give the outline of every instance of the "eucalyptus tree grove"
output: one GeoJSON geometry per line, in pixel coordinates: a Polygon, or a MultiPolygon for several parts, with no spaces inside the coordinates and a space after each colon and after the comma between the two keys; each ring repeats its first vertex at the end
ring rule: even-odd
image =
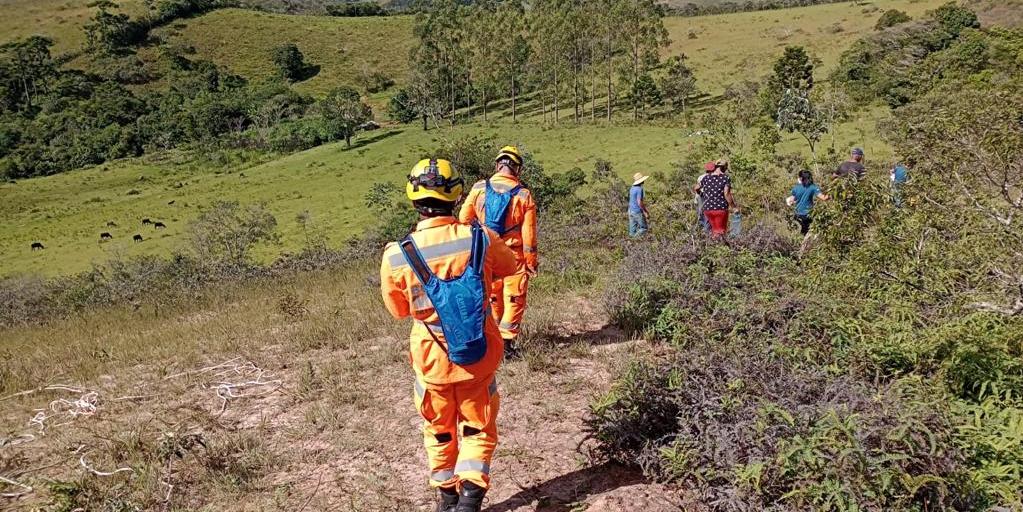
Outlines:
{"type": "MultiPolygon", "coordinates": [[[[583,120],[588,105],[591,121],[596,119],[598,107],[610,121],[619,99],[619,89],[632,93],[660,62],[660,49],[668,44],[662,9],[654,0],[502,0],[482,0],[468,4],[455,0],[432,0],[416,16],[414,32],[417,42],[409,58],[414,79],[401,96],[416,104],[408,108],[425,118],[455,122],[461,117],[470,118],[481,115],[487,121],[496,109],[516,121],[527,104],[528,113],[539,114],[545,122],[557,123],[567,117],[569,108],[574,123],[583,120]]],[[[635,119],[648,104],[628,95],[635,119]]]]}

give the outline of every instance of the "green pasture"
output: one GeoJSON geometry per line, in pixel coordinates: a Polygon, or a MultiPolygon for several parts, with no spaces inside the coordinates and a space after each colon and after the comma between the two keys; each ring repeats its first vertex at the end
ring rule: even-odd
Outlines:
{"type": "Polygon", "coordinates": [[[694,17],[669,17],[664,20],[672,41],[665,53],[669,55],[685,54],[697,77],[701,88],[711,94],[720,93],[729,85],[745,78],[759,78],[770,73],[775,58],[782,53],[785,46],[795,45],[806,47],[811,56],[821,60],[816,69],[818,78],[822,78],[834,68],[842,52],[853,42],[873,31],[878,18],[886,9],[899,9],[916,18],[948,1],[945,0],[888,0],[875,2],[850,2],[786,9],[694,17]]]}
{"type": "MultiPolygon", "coordinates": [[[[447,140],[472,135],[492,136],[499,141],[518,144],[533,153],[549,172],[563,172],[577,166],[589,172],[597,158],[609,159],[623,178],[637,172],[668,171],[700,143],[691,130],[675,126],[616,126],[563,124],[555,128],[545,128],[533,123],[449,126],[424,132],[416,126],[383,129],[362,134],[350,150],[341,143],[327,145],[260,163],[234,162],[212,164],[184,154],[169,153],[125,161],[0,186],[0,275],[28,273],[52,276],[73,273],[115,257],[149,254],[164,255],[187,248],[187,224],[205,207],[219,200],[235,200],[245,203],[265,202],[278,220],[282,243],[259,254],[265,260],[302,246],[307,240],[296,219],[298,213],[309,211],[313,229],[321,231],[335,247],[374,221],[373,214],[364,207],[363,196],[373,183],[381,181],[399,182],[413,163],[447,140]],[[168,228],[160,230],[140,224],[143,218],[164,222],[168,228]],[[43,242],[46,250],[30,251],[33,241],[43,242]],[[100,233],[109,231],[115,239],[101,243],[100,233]],[[133,243],[134,234],[142,234],[145,242],[133,243]]],[[[842,149],[854,144],[865,146],[871,159],[882,163],[891,152],[871,135],[875,115],[868,114],[839,128],[835,143],[842,149]]],[[[781,151],[808,153],[800,140],[789,136],[781,151]]]]}
{"type": "Polygon", "coordinates": [[[170,41],[194,47],[198,57],[210,60],[246,78],[255,79],[271,76],[276,72],[271,61],[272,48],[282,44],[295,43],[305,55],[307,64],[321,67],[317,75],[295,86],[299,91],[320,95],[341,84],[355,85],[357,77],[362,73],[379,72],[397,81],[405,80],[409,52],[412,46],[412,18],[408,16],[357,18],[276,14],[240,9],[223,9],[192,19],[184,20],[158,31],[170,41]]]}
{"type": "MultiPolygon", "coordinates": [[[[93,0],[0,0],[0,43],[34,35],[44,35],[55,41],[54,53],[59,53],[78,50],[86,40],[83,27],[96,10],[88,6],[93,0]]],[[[144,13],[145,8],[141,0],[117,0],[120,10],[134,16],[144,13]]]]}

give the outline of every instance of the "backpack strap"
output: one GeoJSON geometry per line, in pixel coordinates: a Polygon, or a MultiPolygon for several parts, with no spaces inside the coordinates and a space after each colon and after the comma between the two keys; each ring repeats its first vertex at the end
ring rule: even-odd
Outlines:
{"type": "Polygon", "coordinates": [[[407,262],[422,284],[428,283],[434,276],[410,234],[400,244],[400,248],[407,262]]]}
{"type": "Polygon", "coordinates": [[[486,252],[489,242],[484,230],[478,222],[473,222],[472,227],[472,239],[470,259],[469,265],[478,272],[482,274],[486,252]]]}

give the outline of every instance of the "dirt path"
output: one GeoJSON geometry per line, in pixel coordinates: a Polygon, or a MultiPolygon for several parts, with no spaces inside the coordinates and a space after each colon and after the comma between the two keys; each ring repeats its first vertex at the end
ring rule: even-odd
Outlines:
{"type": "MultiPolygon", "coordinates": [[[[85,492],[124,484],[149,509],[419,511],[433,510],[433,495],[426,486],[426,456],[421,444],[420,421],[412,405],[412,378],[404,354],[405,340],[384,337],[347,350],[310,350],[296,356],[287,349],[287,330],[274,334],[282,343],[265,346],[259,353],[233,355],[199,368],[183,368],[160,376],[145,366],[126,370],[123,375],[105,376],[82,392],[47,390],[11,401],[0,415],[4,443],[0,443],[0,475],[43,490],[52,481],[73,482],[85,492]],[[72,414],[73,404],[85,396],[96,408],[72,414]],[[27,417],[44,412],[43,425],[26,426],[27,417]],[[101,472],[130,468],[111,476],[90,475],[86,465],[101,472]]],[[[634,470],[591,463],[582,423],[591,399],[608,388],[613,370],[644,344],[624,339],[586,298],[565,300],[557,318],[548,319],[542,334],[528,338],[526,359],[505,364],[499,375],[502,403],[499,425],[501,440],[493,466],[494,483],[486,510],[501,512],[536,510],[559,511],[678,510],[665,488],[644,482],[634,470]]],[[[42,493],[34,491],[17,498],[3,498],[4,509],[29,510],[41,503],[42,493]]]]}

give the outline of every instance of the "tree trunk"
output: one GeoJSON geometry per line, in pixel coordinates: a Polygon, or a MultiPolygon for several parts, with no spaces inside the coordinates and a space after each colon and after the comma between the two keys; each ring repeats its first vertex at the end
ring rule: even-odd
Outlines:
{"type": "Polygon", "coordinates": [[[559,80],[559,75],[557,66],[555,63],[554,72],[554,121],[553,119],[554,125],[558,123],[560,115],[560,108],[559,101],[560,97],[559,80]]]}
{"type": "Polygon", "coordinates": [[[471,83],[471,77],[467,72],[466,77],[466,93],[467,101],[466,120],[470,123],[472,120],[472,97],[471,92],[472,88],[471,83]]]}
{"type": "MultiPolygon", "coordinates": [[[[638,38],[634,40],[633,55],[633,77],[632,83],[634,92],[636,90],[636,86],[638,82],[639,70],[639,43],[638,38]]],[[[634,121],[638,120],[639,110],[639,103],[633,99],[634,121]]]]}
{"type": "Polygon", "coordinates": [[[607,121],[610,122],[612,117],[612,96],[613,62],[612,34],[611,31],[612,29],[609,25],[606,38],[606,56],[607,78],[607,121]]]}
{"type": "Polygon", "coordinates": [[[486,86],[482,87],[482,100],[483,118],[485,122],[488,120],[488,101],[487,97],[486,86]]]}
{"type": "Polygon", "coordinates": [[[346,132],[345,137],[346,142],[346,146],[347,148],[351,148],[351,134],[350,132],[346,132]]]}
{"type": "Polygon", "coordinates": [[[517,92],[516,81],[513,74],[511,87],[512,97],[512,109],[513,123],[517,122],[517,92]]]}
{"type": "Polygon", "coordinates": [[[426,114],[422,114],[422,119],[423,129],[424,131],[428,131],[428,119],[426,114]]]}
{"type": "Polygon", "coordinates": [[[456,98],[455,91],[455,80],[450,80],[449,84],[450,106],[450,123],[453,125],[455,122],[456,98]]]}
{"type": "Polygon", "coordinates": [[[546,93],[542,86],[541,87],[538,93],[540,97],[541,103],[542,115],[543,123],[546,124],[547,122],[547,110],[546,93]]]}
{"type": "Polygon", "coordinates": [[[573,87],[574,95],[573,99],[574,107],[574,121],[577,125],[579,122],[580,115],[579,96],[579,71],[578,67],[574,67],[575,72],[573,74],[573,87]]]}
{"type": "MultiPolygon", "coordinates": [[[[591,107],[590,112],[591,122],[595,122],[596,98],[597,78],[597,74],[596,69],[592,69],[590,74],[591,76],[591,82],[590,93],[591,107]]],[[[591,67],[595,68],[594,64],[595,60],[591,59],[591,67]]]]}

